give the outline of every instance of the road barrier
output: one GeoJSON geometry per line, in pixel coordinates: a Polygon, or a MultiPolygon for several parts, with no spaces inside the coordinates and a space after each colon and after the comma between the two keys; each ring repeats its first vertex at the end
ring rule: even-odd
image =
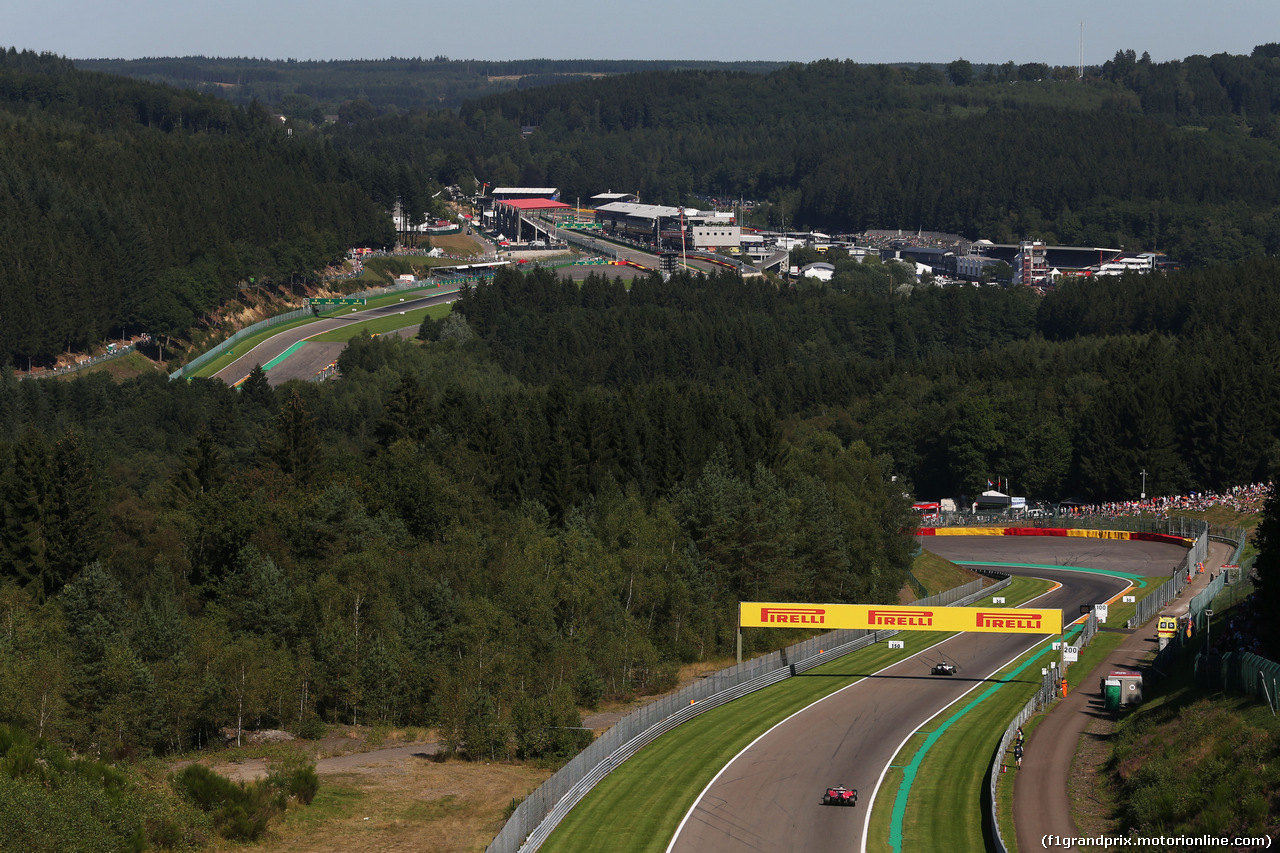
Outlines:
{"type": "MultiPolygon", "coordinates": [[[[317,317],[310,306],[282,313],[242,328],[169,375],[171,381],[189,376],[211,361],[225,354],[240,341],[244,340],[265,329],[296,320],[317,317]]],[[[411,283],[393,284],[369,289],[350,294],[346,298],[368,298],[394,292],[400,292],[414,290],[434,290],[442,293],[450,291],[443,286],[451,282],[439,282],[433,281],[428,284],[421,283],[427,280],[417,280],[411,283]]],[[[474,279],[463,279],[460,284],[474,279]]]]}
{"type": "Polygon", "coordinates": [[[99,355],[84,359],[74,364],[36,372],[21,373],[16,375],[19,381],[32,378],[44,378],[70,374],[92,367],[107,361],[115,359],[134,351],[135,343],[130,343],[99,355]]]}
{"type": "MultiPolygon", "coordinates": [[[[871,631],[859,629],[831,632],[720,671],[641,708],[622,719],[521,802],[487,850],[492,853],[534,853],[565,816],[603,778],[654,739],[695,716],[848,653],[896,635],[896,631],[871,631]]],[[[913,603],[926,606],[963,606],[988,595],[1010,583],[1007,575],[1004,580],[984,590],[981,579],[913,603]]]]}
{"type": "Polygon", "coordinates": [[[171,381],[189,376],[211,361],[224,354],[230,347],[262,330],[291,321],[315,316],[311,308],[305,307],[274,316],[250,325],[239,330],[207,351],[181,367],[168,376],[171,381]]]}

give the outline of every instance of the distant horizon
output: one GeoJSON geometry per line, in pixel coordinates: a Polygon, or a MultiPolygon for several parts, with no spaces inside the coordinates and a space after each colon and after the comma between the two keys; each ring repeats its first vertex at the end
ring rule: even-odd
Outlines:
{"type": "Polygon", "coordinates": [[[905,0],[891,8],[881,4],[812,0],[787,7],[736,0],[705,0],[694,9],[676,0],[652,0],[644,5],[583,8],[581,3],[547,0],[536,6],[512,0],[492,0],[488,3],[406,7],[392,0],[368,0],[359,6],[337,0],[282,0],[268,4],[237,0],[218,5],[177,6],[160,0],[127,0],[106,6],[81,0],[48,0],[41,4],[20,4],[6,16],[5,45],[85,60],[128,60],[201,56],[325,62],[467,54],[475,61],[516,61],[512,57],[577,60],[601,57],[626,60],[807,63],[826,58],[870,64],[946,63],[961,57],[979,65],[1040,62],[1053,66],[1078,66],[1082,25],[1085,65],[1098,66],[1127,48],[1161,62],[1199,54],[1248,55],[1257,44],[1280,39],[1280,5],[1271,0],[1222,0],[1212,5],[1193,0],[1131,0],[1124,5],[1102,0],[1081,0],[1073,5],[1017,0],[986,0],[961,7],[938,0],[905,0]]]}
{"type": "MultiPolygon", "coordinates": [[[[946,65],[958,58],[938,60],[884,60],[872,61],[854,60],[848,57],[818,57],[811,59],[711,59],[687,57],[666,58],[610,57],[567,57],[559,58],[528,56],[498,58],[458,57],[446,56],[444,60],[452,62],[499,63],[539,62],[632,62],[665,63],[762,64],[802,65],[825,61],[854,61],[864,65],[946,65]]],[[[436,60],[436,55],[391,55],[379,57],[340,57],[322,58],[276,57],[238,55],[183,54],[130,57],[86,56],[75,57],[58,54],[73,62],[133,62],[163,60],[188,60],[235,61],[317,63],[407,61],[415,60],[430,61],[436,60]]],[[[968,61],[975,67],[998,66],[1010,61],[989,62],[959,57],[968,61]]],[[[1086,62],[1084,67],[1100,67],[1114,57],[1110,56],[1100,62],[1086,62]]],[[[1078,63],[1044,63],[1052,67],[1078,67],[1078,63]]],[[[1169,60],[1158,60],[1152,57],[1153,62],[1169,60]]]]}

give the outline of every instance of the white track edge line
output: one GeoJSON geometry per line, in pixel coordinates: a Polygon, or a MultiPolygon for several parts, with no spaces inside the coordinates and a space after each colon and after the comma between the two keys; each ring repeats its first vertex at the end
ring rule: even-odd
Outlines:
{"type": "Polygon", "coordinates": [[[772,731],[803,712],[864,682],[869,678],[914,658],[952,639],[957,635],[944,639],[905,658],[867,675],[848,685],[794,712],[762,733],[725,764],[705,787],[688,810],[673,835],[672,839],[666,849],[666,853],[671,853],[686,823],[696,810],[704,796],[725,771],[760,740],[769,735],[772,731]]]}

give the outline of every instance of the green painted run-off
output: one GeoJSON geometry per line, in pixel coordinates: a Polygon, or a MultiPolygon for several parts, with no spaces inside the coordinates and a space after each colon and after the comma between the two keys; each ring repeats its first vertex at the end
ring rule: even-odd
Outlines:
{"type": "Polygon", "coordinates": [[[889,843],[893,850],[897,853],[902,852],[903,823],[910,789],[927,752],[941,737],[949,727],[992,695],[1005,684],[1012,680],[1038,660],[1045,653],[1052,650],[1052,640],[1041,649],[1032,653],[1028,659],[950,717],[934,731],[930,733],[909,764],[903,768],[903,779],[898,789],[892,809],[889,843]]]}
{"type": "Polygon", "coordinates": [[[291,346],[281,354],[267,362],[263,367],[263,371],[268,371],[282,362],[299,349],[305,345],[306,341],[299,341],[291,346]]]}

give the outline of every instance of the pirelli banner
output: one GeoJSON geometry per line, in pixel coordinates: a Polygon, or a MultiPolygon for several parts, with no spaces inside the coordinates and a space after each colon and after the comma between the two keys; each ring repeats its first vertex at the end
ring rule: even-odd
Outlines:
{"type": "Polygon", "coordinates": [[[740,602],[740,627],[806,627],[825,630],[849,629],[1044,634],[1060,634],[1062,630],[1061,610],[988,607],[956,607],[740,602]]]}

